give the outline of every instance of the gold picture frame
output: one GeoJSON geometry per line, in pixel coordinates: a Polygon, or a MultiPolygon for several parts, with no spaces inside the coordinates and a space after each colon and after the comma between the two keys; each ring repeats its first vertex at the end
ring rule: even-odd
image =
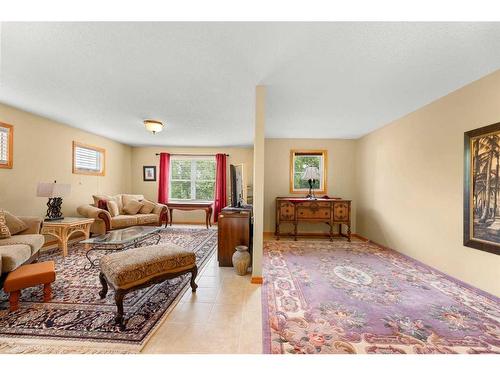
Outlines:
{"type": "Polygon", "coordinates": [[[299,156],[303,158],[302,167],[305,162],[311,162],[320,170],[320,179],[314,189],[315,194],[327,194],[327,175],[328,159],[326,150],[299,150],[295,149],[290,151],[290,163],[289,180],[290,194],[307,194],[309,190],[309,186],[304,182],[303,183],[297,178],[302,172],[302,170],[296,170],[300,163],[298,160],[299,156]]]}

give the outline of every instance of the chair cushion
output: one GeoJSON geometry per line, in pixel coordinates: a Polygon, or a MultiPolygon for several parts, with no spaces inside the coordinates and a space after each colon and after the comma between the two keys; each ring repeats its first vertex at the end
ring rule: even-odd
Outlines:
{"type": "Polygon", "coordinates": [[[155,214],[138,214],[134,216],[137,218],[137,224],[140,225],[145,224],[149,224],[158,223],[159,219],[159,216],[155,214]]]}
{"type": "Polygon", "coordinates": [[[155,203],[148,200],[144,200],[142,201],[143,205],[138,213],[143,214],[150,214],[153,210],[155,207],[155,203]]]}
{"type": "Polygon", "coordinates": [[[44,244],[45,240],[44,236],[40,234],[27,234],[25,235],[16,235],[9,238],[4,239],[0,239],[0,246],[15,245],[21,244],[22,245],[28,245],[31,250],[31,255],[38,251],[44,244]]]}
{"type": "Polygon", "coordinates": [[[0,246],[0,257],[2,260],[2,266],[1,273],[10,272],[14,270],[20,266],[30,258],[32,254],[30,246],[23,244],[13,244],[15,245],[4,246],[0,246]]]}
{"type": "Polygon", "coordinates": [[[4,211],[0,211],[0,239],[3,239],[11,237],[11,234],[9,228],[6,223],[5,215],[4,211]]]}
{"type": "Polygon", "coordinates": [[[13,215],[7,211],[4,210],[5,219],[11,235],[14,235],[28,229],[28,226],[20,219],[14,215],[13,215]]]}
{"type": "Polygon", "coordinates": [[[114,253],[103,256],[100,260],[100,267],[107,280],[116,288],[123,289],[127,289],[137,285],[143,284],[154,277],[170,273],[175,273],[191,269],[195,264],[196,258],[194,252],[183,248],[174,244],[162,244],[132,249],[114,253]]]}
{"type": "Polygon", "coordinates": [[[112,217],[111,223],[111,227],[114,229],[127,227],[137,225],[137,217],[134,215],[117,215],[119,216],[112,217]]]}
{"type": "Polygon", "coordinates": [[[137,214],[142,207],[143,205],[143,203],[142,203],[137,200],[131,200],[125,205],[124,206],[124,213],[129,215],[133,215],[137,214]]]}
{"type": "Polygon", "coordinates": [[[55,265],[54,261],[46,261],[22,266],[10,273],[6,278],[4,285],[5,292],[10,292],[37,285],[51,283],[55,280],[55,265]]]}

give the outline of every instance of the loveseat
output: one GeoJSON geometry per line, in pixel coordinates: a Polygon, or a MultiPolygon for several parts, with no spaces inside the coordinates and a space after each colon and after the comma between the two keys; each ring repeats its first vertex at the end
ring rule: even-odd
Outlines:
{"type": "Polygon", "coordinates": [[[17,219],[20,219],[24,224],[25,229],[6,238],[0,239],[0,268],[1,272],[0,281],[0,286],[5,276],[10,272],[14,270],[23,264],[30,263],[34,261],[39,256],[39,251],[44,244],[45,240],[44,236],[40,234],[43,219],[36,217],[28,217],[18,216],[17,219]]]}
{"type": "Polygon", "coordinates": [[[145,225],[160,226],[168,213],[167,206],[162,204],[146,200],[143,195],[125,194],[118,194],[113,196],[107,195],[93,195],[94,203],[82,205],[77,208],[77,212],[82,216],[95,219],[91,227],[91,233],[97,235],[106,233],[107,231],[140,225],[145,225]],[[132,213],[126,211],[126,207],[133,206],[138,202],[144,206],[137,205],[135,208],[140,207],[138,213],[132,213]],[[148,211],[152,207],[151,212],[148,211]],[[110,201],[115,203],[109,203],[110,201]]]}

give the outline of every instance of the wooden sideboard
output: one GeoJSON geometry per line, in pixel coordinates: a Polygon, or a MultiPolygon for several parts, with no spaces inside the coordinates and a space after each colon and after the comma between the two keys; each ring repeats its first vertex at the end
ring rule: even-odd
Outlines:
{"type": "Polygon", "coordinates": [[[248,247],[251,254],[252,254],[252,206],[248,206],[246,207],[238,208],[228,207],[224,208],[218,216],[218,248],[217,259],[220,267],[229,267],[233,266],[232,261],[232,257],[236,246],[240,245],[244,245],[248,247]]]}
{"type": "Polygon", "coordinates": [[[337,236],[344,236],[350,243],[351,237],[351,201],[347,200],[330,198],[321,198],[313,199],[289,197],[278,197],[276,200],[276,227],[275,234],[278,240],[282,236],[293,236],[295,240],[300,236],[309,234],[298,232],[298,224],[302,222],[323,223],[328,225],[329,231],[323,234],[333,240],[334,235],[334,225],[338,225],[338,232],[337,236]],[[289,233],[281,233],[280,226],[285,223],[293,224],[293,232],[289,233]],[[346,234],[342,233],[342,225],[345,225],[347,229],[346,234]]]}

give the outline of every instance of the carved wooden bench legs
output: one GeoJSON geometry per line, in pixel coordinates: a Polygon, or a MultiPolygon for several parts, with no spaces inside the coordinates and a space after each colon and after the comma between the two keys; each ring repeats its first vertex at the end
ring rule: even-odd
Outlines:
{"type": "MultiPolygon", "coordinates": [[[[198,271],[197,267],[195,264],[193,268],[183,271],[175,273],[166,273],[162,275],[154,277],[143,284],[137,285],[127,289],[115,289],[115,301],[117,308],[117,312],[115,318],[115,322],[122,330],[125,329],[123,301],[125,295],[130,292],[136,290],[148,287],[149,286],[160,283],[168,279],[171,279],[191,272],[190,285],[193,293],[196,292],[197,286],[195,281],[198,271]]],[[[105,275],[100,271],[99,278],[102,288],[99,294],[101,298],[105,298],[108,292],[108,285],[113,286],[107,280],[105,275]]]]}

